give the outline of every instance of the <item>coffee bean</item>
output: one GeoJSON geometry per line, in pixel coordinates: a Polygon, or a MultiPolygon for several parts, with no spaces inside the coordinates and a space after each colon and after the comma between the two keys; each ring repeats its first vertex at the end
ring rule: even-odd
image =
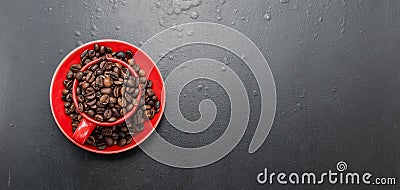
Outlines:
{"type": "Polygon", "coordinates": [[[135,72],[139,72],[140,68],[141,67],[137,64],[134,64],[132,67],[135,72]]]}
{"type": "Polygon", "coordinates": [[[71,106],[71,102],[64,102],[64,107],[70,107],[71,106]]]}
{"type": "Polygon", "coordinates": [[[110,95],[109,103],[109,107],[115,107],[110,105],[113,104],[117,103],[117,99],[115,97],[111,96],[110,95]]]}
{"type": "Polygon", "coordinates": [[[130,111],[133,109],[133,105],[132,104],[128,104],[126,108],[128,113],[130,111]]]}
{"type": "Polygon", "coordinates": [[[101,90],[101,94],[109,94],[109,96],[112,92],[112,89],[110,88],[102,88],[101,90]]]}
{"type": "Polygon", "coordinates": [[[111,87],[113,83],[113,82],[109,77],[105,77],[104,80],[102,80],[104,87],[111,87]]]}
{"type": "Polygon", "coordinates": [[[104,150],[106,148],[106,144],[104,143],[99,143],[98,142],[97,147],[99,150],[104,150]]]}
{"type": "Polygon", "coordinates": [[[78,106],[79,112],[83,112],[84,111],[84,107],[82,103],[79,103],[78,106]]]}
{"type": "Polygon", "coordinates": [[[114,139],[110,136],[106,136],[104,139],[107,146],[112,146],[114,142],[114,139]]]}
{"type": "Polygon", "coordinates": [[[72,88],[73,84],[72,80],[64,80],[64,84],[63,82],[65,88],[69,90],[72,88]]]}
{"type": "Polygon", "coordinates": [[[86,143],[92,146],[96,146],[96,142],[94,141],[96,141],[94,137],[93,136],[89,136],[87,140],[86,139],[86,143]]]}
{"type": "Polygon", "coordinates": [[[141,68],[138,72],[139,77],[145,77],[146,76],[146,72],[142,69],[141,68]]]}
{"type": "Polygon", "coordinates": [[[74,72],[76,72],[81,71],[79,70],[83,67],[79,64],[74,64],[70,66],[70,69],[74,72]]]}
{"type": "Polygon", "coordinates": [[[128,135],[126,138],[126,144],[130,144],[131,143],[133,139],[131,135],[128,135]]]}
{"type": "Polygon", "coordinates": [[[62,94],[65,95],[69,94],[69,90],[65,89],[63,89],[62,94]]]}
{"type": "Polygon", "coordinates": [[[79,71],[78,71],[75,76],[75,77],[77,80],[81,80],[83,77],[83,72],[79,71]]]}
{"type": "Polygon", "coordinates": [[[89,50],[88,52],[88,56],[91,58],[93,58],[95,55],[97,53],[93,50],[89,50]]]}
{"type": "Polygon", "coordinates": [[[113,116],[119,118],[121,116],[120,113],[117,108],[112,108],[111,110],[113,114],[113,116]]]}
{"type": "MultiPolygon", "coordinates": [[[[97,94],[94,93],[86,95],[86,99],[88,100],[92,100],[95,99],[96,97],[96,95],[97,94]]],[[[94,103],[93,104],[89,104],[89,105],[93,105],[94,103]]],[[[94,101],[95,101],[96,100],[94,100],[94,101]]]]}
{"type": "Polygon", "coordinates": [[[67,93],[65,100],[68,102],[72,102],[72,95],[70,92],[68,95],[67,93]]]}
{"type": "Polygon", "coordinates": [[[154,83],[150,80],[148,80],[147,83],[147,88],[152,88],[153,84],[154,83]]]}
{"type": "Polygon", "coordinates": [[[120,97],[119,99],[118,97],[118,104],[122,107],[126,107],[126,100],[125,99],[120,97]]]}
{"type": "Polygon", "coordinates": [[[102,70],[96,70],[95,73],[96,76],[103,75],[104,73],[104,71],[102,70]]]}
{"type": "Polygon", "coordinates": [[[135,63],[135,59],[131,58],[132,59],[128,59],[127,63],[132,67],[133,67],[135,63]]]}
{"type": "Polygon", "coordinates": [[[156,101],[154,105],[155,108],[158,109],[160,108],[160,101],[156,101]]]}
{"type": "MultiPolygon", "coordinates": [[[[104,108],[97,108],[96,111],[97,114],[105,114],[103,113],[107,110],[104,108]]],[[[104,116],[103,119],[104,121],[104,116]]]]}
{"type": "Polygon", "coordinates": [[[95,71],[97,70],[95,69],[99,68],[99,65],[98,64],[95,64],[91,66],[90,67],[89,69],[94,72],[95,71]]]}
{"type": "Polygon", "coordinates": [[[123,146],[126,144],[126,139],[122,138],[123,139],[119,139],[118,142],[118,146],[122,147],[123,146]]]}
{"type": "Polygon", "coordinates": [[[103,121],[103,116],[99,114],[96,114],[94,117],[95,120],[99,121],[103,121]]]}
{"type": "Polygon", "coordinates": [[[116,53],[116,57],[122,59],[120,58],[125,58],[126,54],[124,51],[118,51],[120,52],[116,53]]]}
{"type": "Polygon", "coordinates": [[[117,118],[115,117],[110,117],[112,118],[108,119],[108,122],[113,122],[117,121],[117,118]]]}
{"type": "Polygon", "coordinates": [[[152,89],[148,88],[146,91],[147,95],[150,96],[154,96],[154,91],[152,89]]]}
{"type": "Polygon", "coordinates": [[[113,133],[112,129],[108,127],[105,127],[101,129],[101,134],[104,135],[111,135],[113,133]]]}
{"type": "Polygon", "coordinates": [[[144,77],[140,77],[139,80],[139,81],[141,84],[145,84],[147,81],[148,80],[144,77]]]}
{"type": "Polygon", "coordinates": [[[99,44],[95,44],[94,47],[94,51],[97,52],[98,52],[100,48],[99,49],[99,44]]]}
{"type": "MultiPolygon", "coordinates": [[[[103,76],[98,76],[95,81],[95,87],[102,88],[104,84],[103,80],[104,82],[104,80],[103,76]]],[[[106,86],[109,87],[111,86],[106,86]]]]}
{"type": "Polygon", "coordinates": [[[99,100],[101,104],[105,104],[103,105],[108,104],[109,100],[109,96],[106,94],[104,95],[102,95],[99,100]]]}
{"type": "Polygon", "coordinates": [[[99,52],[101,53],[99,54],[104,54],[105,52],[105,47],[103,46],[101,46],[99,52]]]}
{"type": "Polygon", "coordinates": [[[80,58],[82,59],[86,57],[88,53],[88,50],[85,50],[81,53],[80,58]]]}
{"type": "Polygon", "coordinates": [[[127,60],[128,58],[128,60],[133,58],[133,53],[132,52],[128,50],[129,51],[126,51],[125,55],[126,53],[125,57],[127,60]]]}
{"type": "Polygon", "coordinates": [[[73,79],[74,77],[74,72],[70,70],[69,70],[66,76],[67,79],[73,79]]]}
{"type": "Polygon", "coordinates": [[[95,113],[93,110],[89,110],[87,113],[88,116],[90,117],[94,117],[95,113]]]}
{"type": "Polygon", "coordinates": [[[114,87],[113,93],[114,97],[119,97],[120,95],[121,87],[116,87],[115,89],[114,87]]]}
{"type": "Polygon", "coordinates": [[[112,116],[112,111],[109,109],[107,109],[104,113],[104,119],[107,120],[111,118],[112,116]]]}

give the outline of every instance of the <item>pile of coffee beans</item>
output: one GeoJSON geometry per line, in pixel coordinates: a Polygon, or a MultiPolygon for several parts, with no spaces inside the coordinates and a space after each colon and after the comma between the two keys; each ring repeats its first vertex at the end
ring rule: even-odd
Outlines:
{"type": "Polygon", "coordinates": [[[146,72],[135,62],[132,51],[123,51],[113,52],[111,48],[95,44],[93,49],[82,52],[80,63],[72,65],[69,70],[64,81],[65,88],[62,92],[62,99],[64,102],[65,112],[72,120],[72,131],[75,131],[83,117],[78,112],[84,113],[98,121],[105,122],[112,122],[122,117],[135,106],[139,106],[135,114],[126,122],[116,126],[110,127],[105,127],[97,126],[85,143],[94,146],[101,150],[114,145],[123,146],[132,142],[132,135],[143,131],[144,127],[143,123],[148,119],[152,119],[159,111],[160,105],[160,101],[152,89],[153,84],[151,80],[146,79],[146,72]],[[118,63],[107,61],[107,58],[116,58],[128,63],[139,76],[139,77],[130,76],[129,70],[118,63]],[[74,80],[78,80],[78,86],[76,90],[78,102],[78,108],[73,104],[72,95],[72,88],[74,80]],[[91,61],[99,59],[101,60],[91,66],[82,73],[81,68],[91,61]],[[139,84],[142,84],[142,94],[139,94],[139,84]],[[142,96],[140,101],[135,100],[137,96],[142,96]]]}

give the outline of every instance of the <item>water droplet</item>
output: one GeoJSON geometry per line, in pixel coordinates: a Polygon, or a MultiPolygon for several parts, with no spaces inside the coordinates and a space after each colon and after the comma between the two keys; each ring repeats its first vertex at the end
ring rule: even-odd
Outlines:
{"type": "Polygon", "coordinates": [[[59,49],[58,53],[61,54],[65,51],[63,49],[59,49]]]}
{"type": "Polygon", "coordinates": [[[220,13],[222,11],[220,9],[216,9],[216,13],[220,13]]]}
{"type": "Polygon", "coordinates": [[[208,97],[210,95],[206,92],[204,93],[205,97],[208,97]]]}
{"type": "Polygon", "coordinates": [[[224,4],[226,1],[227,0],[220,0],[220,4],[224,4]]]}
{"type": "Polygon", "coordinates": [[[121,30],[121,26],[118,25],[114,28],[117,30],[121,30]]]}
{"type": "Polygon", "coordinates": [[[190,18],[195,19],[197,19],[199,15],[197,11],[192,11],[194,12],[190,12],[189,16],[190,14],[190,18]]]}
{"type": "Polygon", "coordinates": [[[294,5],[293,8],[293,10],[298,10],[298,5],[294,5]]]}
{"type": "Polygon", "coordinates": [[[345,29],[343,27],[340,32],[343,33],[345,33],[345,29]]]}
{"type": "Polygon", "coordinates": [[[245,20],[247,18],[243,16],[242,18],[241,16],[241,20],[245,20]]]}
{"type": "Polygon", "coordinates": [[[192,3],[193,6],[198,6],[202,4],[202,0],[193,0],[192,3]]]}
{"type": "Polygon", "coordinates": [[[97,12],[101,12],[103,10],[101,8],[97,8],[96,11],[97,12]]]}
{"type": "Polygon", "coordinates": [[[81,41],[77,41],[77,46],[83,45],[83,42],[81,41]]]}
{"type": "Polygon", "coordinates": [[[319,22],[322,22],[323,21],[323,17],[319,17],[319,22]]]}
{"type": "Polygon", "coordinates": [[[300,98],[304,98],[305,96],[306,90],[303,90],[303,92],[300,97],[300,98]]]}
{"type": "Polygon", "coordinates": [[[188,95],[184,94],[183,93],[183,97],[186,97],[188,95]]]}
{"type": "Polygon", "coordinates": [[[158,22],[160,26],[164,26],[165,22],[163,18],[161,17],[159,17],[158,20],[158,22]]]}
{"type": "Polygon", "coordinates": [[[10,123],[9,126],[10,127],[14,127],[14,124],[10,123]]]}
{"type": "Polygon", "coordinates": [[[183,33],[182,32],[178,32],[177,35],[178,38],[182,38],[183,37],[183,33]]]}
{"type": "Polygon", "coordinates": [[[235,22],[233,21],[232,20],[231,25],[235,25],[235,22]]]}
{"type": "Polygon", "coordinates": [[[272,20],[271,19],[271,14],[270,13],[266,13],[264,16],[264,19],[268,21],[272,20]]]}
{"type": "Polygon", "coordinates": [[[289,3],[289,0],[280,0],[280,3],[283,3],[281,4],[285,3],[289,3]]]}
{"type": "Polygon", "coordinates": [[[241,58],[241,59],[246,60],[247,59],[246,55],[242,55],[241,58]]]}
{"type": "Polygon", "coordinates": [[[92,30],[97,31],[98,29],[96,25],[94,23],[91,28],[92,30]]]}
{"type": "Polygon", "coordinates": [[[330,91],[335,92],[336,92],[336,88],[334,88],[330,91]]]}
{"type": "Polygon", "coordinates": [[[197,90],[201,91],[203,87],[204,86],[200,84],[198,85],[197,86],[197,90]]]}
{"type": "Polygon", "coordinates": [[[30,17],[29,16],[28,20],[32,20],[34,18],[30,17]]]}
{"type": "Polygon", "coordinates": [[[161,8],[161,3],[162,2],[158,1],[156,2],[155,3],[155,7],[157,8],[161,8]]]}
{"type": "Polygon", "coordinates": [[[234,14],[238,13],[238,9],[233,9],[234,14]]]}
{"type": "Polygon", "coordinates": [[[172,12],[178,15],[181,14],[182,10],[180,7],[176,6],[177,7],[174,7],[172,11],[174,11],[172,12]]]}
{"type": "Polygon", "coordinates": [[[192,36],[194,34],[194,30],[188,30],[187,33],[188,36],[192,36]]]}
{"type": "Polygon", "coordinates": [[[81,34],[81,32],[79,31],[74,31],[74,33],[76,36],[80,36],[81,34]]]}
{"type": "Polygon", "coordinates": [[[228,69],[225,67],[221,67],[221,71],[224,72],[228,69]]]}
{"type": "Polygon", "coordinates": [[[222,17],[218,16],[217,19],[218,21],[222,20],[222,17]]]}
{"type": "Polygon", "coordinates": [[[258,94],[257,90],[254,90],[253,93],[254,96],[258,96],[258,94]]]}
{"type": "Polygon", "coordinates": [[[183,27],[181,26],[177,26],[176,29],[180,32],[184,31],[183,30],[183,27]]]}

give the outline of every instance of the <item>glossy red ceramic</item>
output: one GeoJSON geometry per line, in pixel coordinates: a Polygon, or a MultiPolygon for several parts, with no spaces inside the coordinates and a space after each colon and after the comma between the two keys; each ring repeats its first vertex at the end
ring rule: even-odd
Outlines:
{"type": "Polygon", "coordinates": [[[54,73],[50,88],[50,104],[53,116],[61,132],[72,142],[83,149],[93,152],[103,154],[112,154],[126,151],[135,147],[146,139],[154,130],[160,121],[164,110],[165,100],[165,96],[164,83],[161,74],[155,64],[147,54],[135,46],[126,42],[115,40],[108,39],[104,40],[93,41],[80,46],[72,51],[63,59],[54,73]],[[64,109],[64,103],[61,98],[64,87],[63,82],[71,65],[76,64],[80,62],[80,55],[85,49],[93,49],[95,43],[112,48],[115,51],[125,51],[129,50],[133,52],[135,61],[138,64],[146,71],[146,77],[154,83],[152,89],[159,98],[161,102],[159,113],[155,114],[154,118],[149,121],[145,122],[143,131],[135,135],[134,139],[136,139],[129,144],[122,147],[116,146],[107,147],[105,150],[99,150],[95,147],[88,145],[79,143],[74,140],[72,131],[71,120],[68,115],[65,114],[64,109]]]}

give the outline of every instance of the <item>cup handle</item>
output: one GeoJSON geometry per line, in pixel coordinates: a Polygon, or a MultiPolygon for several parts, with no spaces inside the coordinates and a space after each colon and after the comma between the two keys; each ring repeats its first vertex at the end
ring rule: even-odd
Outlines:
{"type": "Polygon", "coordinates": [[[87,138],[88,138],[95,127],[96,125],[90,122],[85,119],[82,119],[82,120],[78,126],[73,134],[73,139],[77,142],[81,144],[84,144],[87,138]]]}

